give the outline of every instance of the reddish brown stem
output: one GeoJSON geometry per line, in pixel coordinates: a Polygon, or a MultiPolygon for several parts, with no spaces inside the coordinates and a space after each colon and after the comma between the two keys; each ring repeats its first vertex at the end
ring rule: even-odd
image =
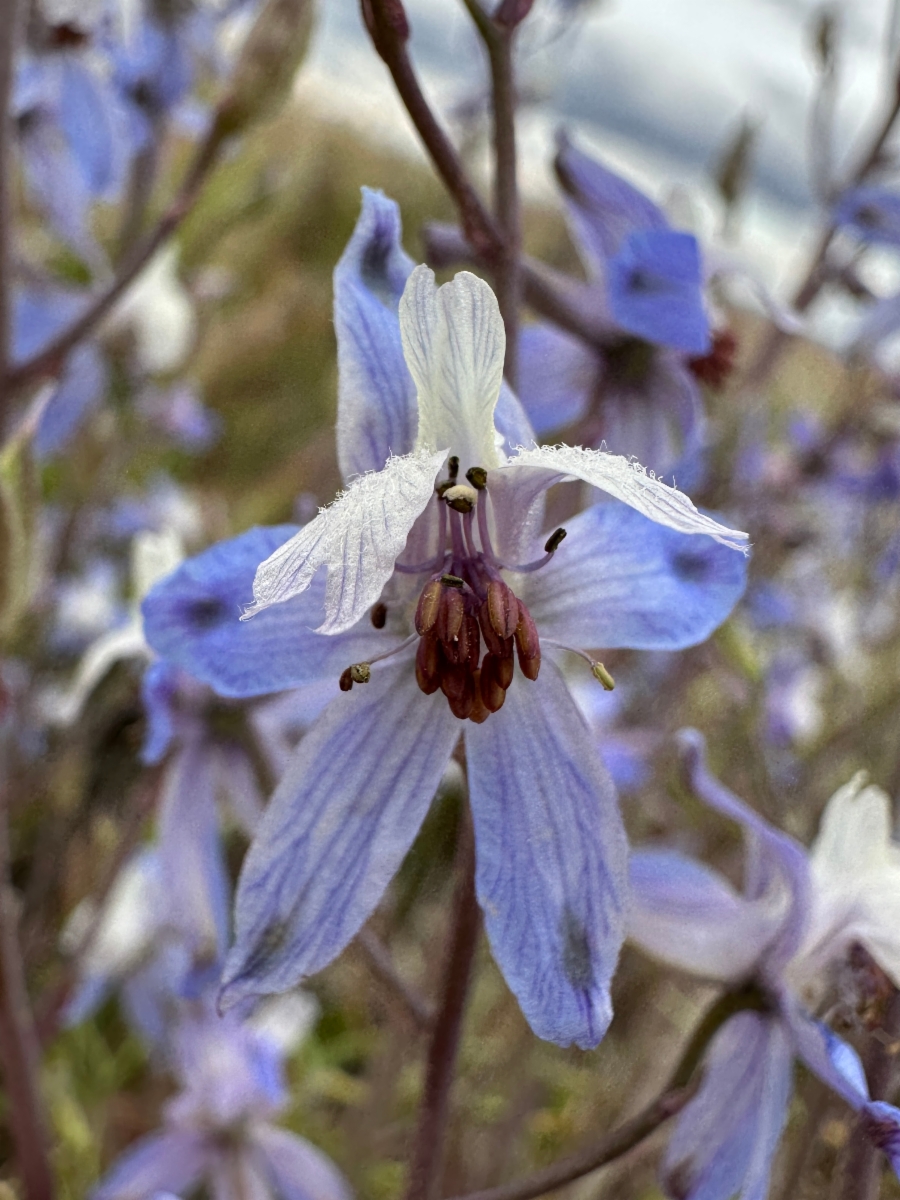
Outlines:
{"type": "Polygon", "coordinates": [[[449,1111],[449,1100],[464,1010],[480,926],[480,914],[475,891],[475,858],[474,835],[468,811],[461,829],[457,857],[460,869],[460,877],[454,897],[450,940],[443,974],[440,1005],[435,1020],[427,1060],[425,1081],[405,1200],[429,1200],[435,1194],[442,1160],[443,1145],[449,1111]]]}
{"type": "Polygon", "coordinates": [[[502,233],[474,188],[453,145],[435,117],[423,93],[406,49],[409,32],[404,10],[399,0],[361,0],[363,17],[375,48],[390,72],[401,99],[439,175],[456,203],[466,238],[478,256],[493,264],[504,248],[502,233]]]}

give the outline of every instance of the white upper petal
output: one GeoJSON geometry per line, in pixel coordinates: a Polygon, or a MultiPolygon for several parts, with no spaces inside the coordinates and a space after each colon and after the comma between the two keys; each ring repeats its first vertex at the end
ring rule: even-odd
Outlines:
{"type": "Polygon", "coordinates": [[[459,456],[462,473],[470,466],[496,467],[500,461],[495,443],[494,414],[501,386],[505,348],[505,331],[495,295],[484,281],[467,272],[459,272],[452,281],[437,289],[433,272],[426,266],[418,266],[410,276],[400,302],[400,326],[405,359],[417,387],[419,417],[417,448],[424,451],[447,450],[459,456]]]}
{"type": "Polygon", "coordinates": [[[245,612],[246,616],[305,591],[320,566],[328,569],[325,605],[326,618],[316,632],[333,634],[348,630],[376,600],[393,572],[396,559],[404,547],[411,528],[433,495],[435,479],[447,453],[419,451],[409,455],[389,459],[383,470],[360,475],[336,500],[259,566],[253,584],[254,602],[245,612]]]}
{"type": "Polygon", "coordinates": [[[536,469],[548,472],[547,486],[567,477],[580,479],[622,501],[654,521],[684,533],[705,533],[728,547],[748,552],[748,534],[727,528],[699,511],[685,494],[654,476],[634,460],[601,450],[559,445],[520,449],[504,468],[504,473],[514,477],[520,473],[523,477],[536,469]]]}
{"type": "Polygon", "coordinates": [[[833,795],[824,811],[817,836],[810,853],[810,861],[822,884],[851,881],[858,882],[861,873],[887,865],[896,854],[891,842],[890,829],[890,800],[887,794],[876,786],[865,786],[865,773],[859,772],[833,795]]]}

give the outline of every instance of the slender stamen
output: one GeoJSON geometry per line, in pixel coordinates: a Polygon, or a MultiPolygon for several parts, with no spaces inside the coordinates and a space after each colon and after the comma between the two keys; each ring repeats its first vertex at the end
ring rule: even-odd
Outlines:
{"type": "MultiPolygon", "coordinates": [[[[477,560],[480,556],[474,535],[474,527],[475,519],[474,510],[463,515],[462,522],[466,545],[468,549],[470,557],[477,560]]],[[[480,509],[481,505],[476,506],[480,509]]]]}
{"type": "Polygon", "coordinates": [[[612,676],[603,663],[594,659],[588,654],[582,650],[543,636],[540,643],[544,646],[549,646],[569,652],[581,658],[589,664],[594,678],[608,691],[614,690],[615,682],[612,676]]]}
{"type": "Polygon", "coordinates": [[[363,684],[369,682],[371,665],[391,658],[419,641],[419,633],[413,633],[397,646],[364,662],[352,664],[343,671],[340,677],[339,684],[342,691],[350,691],[354,683],[363,684]]]}
{"type": "Polygon", "coordinates": [[[559,546],[568,534],[564,528],[558,528],[548,539],[545,545],[545,555],[539,559],[523,565],[511,565],[499,562],[497,565],[506,570],[516,573],[529,573],[539,570],[550,562],[559,546]]]}
{"type": "Polygon", "coordinates": [[[444,564],[446,556],[447,525],[448,513],[447,506],[439,501],[439,516],[438,547],[436,556],[424,563],[416,564],[404,564],[399,562],[395,562],[395,569],[401,573],[408,574],[417,574],[434,573],[441,569],[444,564]]]}
{"type": "Polygon", "coordinates": [[[489,526],[487,498],[487,491],[477,507],[477,515],[479,535],[484,555],[491,561],[497,561],[492,545],[489,526]]]}

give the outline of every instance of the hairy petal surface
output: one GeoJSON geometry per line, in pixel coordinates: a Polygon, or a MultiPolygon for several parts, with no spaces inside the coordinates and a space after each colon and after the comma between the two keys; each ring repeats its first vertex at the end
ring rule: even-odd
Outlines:
{"type": "Polygon", "coordinates": [[[542,632],[552,638],[587,647],[676,650],[702,642],[726,619],[746,587],[747,559],[715,541],[673,531],[620,504],[597,504],[565,524],[568,535],[551,561],[527,581],[527,603],[542,632]]]}
{"type": "Polygon", "coordinates": [[[725,879],[699,862],[667,849],[649,849],[632,852],[630,860],[631,895],[627,923],[628,937],[645,952],[675,968],[709,979],[735,983],[748,975],[777,932],[784,915],[780,908],[761,901],[750,901],[737,893],[725,879]]]}
{"type": "Polygon", "coordinates": [[[786,1029],[778,1019],[753,1012],[741,1012],[732,1017],[716,1035],[706,1056],[702,1088],[680,1116],[663,1161],[663,1182],[668,1193],[682,1200],[720,1200],[737,1195],[742,1200],[766,1200],[773,1156],[786,1119],[792,1079],[793,1048],[786,1029]]]}
{"type": "Polygon", "coordinates": [[[495,443],[494,412],[501,387],[505,347],[505,332],[495,294],[483,280],[463,270],[450,282],[437,289],[433,271],[421,265],[412,272],[400,303],[400,327],[405,358],[417,388],[419,419],[417,447],[425,451],[448,450],[459,456],[462,474],[471,466],[493,467],[500,463],[495,443]]]}
{"type": "Polygon", "coordinates": [[[312,631],[324,618],[325,579],[315,579],[306,592],[259,614],[250,622],[239,621],[241,606],[251,594],[254,576],[260,562],[298,533],[296,525],[259,527],[220,543],[187,560],[152,589],[142,603],[144,635],[155,653],[210,686],[222,696],[241,697],[261,695],[338,675],[351,662],[364,660],[385,647],[384,634],[379,642],[368,624],[339,638],[325,638],[312,631]]]}
{"type": "Polygon", "coordinates": [[[121,1157],[91,1195],[91,1200],[143,1200],[159,1191],[173,1192],[177,1194],[188,1193],[208,1169],[213,1156],[207,1138],[203,1133],[171,1130],[149,1136],[141,1140],[121,1157]]]}
{"type": "Polygon", "coordinates": [[[335,1166],[322,1152],[308,1142],[289,1131],[266,1124],[260,1124],[251,1131],[253,1143],[280,1200],[351,1200],[352,1194],[349,1186],[335,1166]]]}
{"type": "Polygon", "coordinates": [[[366,471],[379,470],[390,455],[405,455],[413,449],[418,421],[414,384],[403,356],[398,314],[400,298],[413,264],[401,246],[401,220],[398,205],[378,191],[362,188],[362,210],[352,236],[334,272],[334,316],[337,339],[339,373],[337,431],[338,462],[345,482],[366,471]]]}
{"type": "Polygon", "coordinates": [[[705,533],[727,546],[747,552],[749,535],[726,527],[699,511],[685,494],[662,482],[632,460],[600,450],[559,445],[522,449],[502,470],[511,476],[516,487],[521,486],[526,493],[539,486],[546,488],[567,478],[579,479],[613,496],[657,522],[684,533],[705,533]],[[542,481],[534,478],[538,471],[546,473],[542,481]]]}
{"type": "Polygon", "coordinates": [[[477,856],[477,891],[495,958],[536,1035],[561,1045],[595,1046],[602,1039],[612,1015],[609,986],[624,935],[627,847],[613,785],[599,758],[589,730],[556,666],[545,658],[539,681],[531,682],[516,674],[502,709],[483,724],[466,729],[466,747],[477,856]]]}
{"type": "Polygon", "coordinates": [[[382,470],[360,476],[326,508],[258,567],[253,584],[254,603],[245,611],[245,617],[306,591],[320,567],[328,568],[325,602],[325,619],[315,632],[333,634],[348,630],[377,601],[414,524],[432,497],[436,475],[446,456],[446,449],[438,451],[419,450],[407,456],[389,459],[382,470]]]}
{"type": "Polygon", "coordinates": [[[225,966],[223,1000],[229,1005],[244,996],[285,990],[327,964],[344,948],[372,912],[415,837],[459,734],[459,725],[440,692],[426,698],[417,688],[409,662],[398,668],[373,672],[372,681],[338,697],[304,738],[270,802],[242,869],[236,903],[236,940],[225,966]]]}

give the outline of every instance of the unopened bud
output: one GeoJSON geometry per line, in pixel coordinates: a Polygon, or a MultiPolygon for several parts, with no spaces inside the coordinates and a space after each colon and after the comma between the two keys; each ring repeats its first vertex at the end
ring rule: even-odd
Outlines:
{"type": "Polygon", "coordinates": [[[278,108],[289,92],[299,65],[305,55],[313,26],[314,6],[312,0],[267,0],[245,40],[232,73],[229,87],[218,106],[215,117],[216,127],[222,137],[238,133],[250,124],[265,118],[278,108]]]}
{"type": "Polygon", "coordinates": [[[605,690],[610,691],[614,690],[615,684],[614,679],[602,663],[597,661],[592,664],[591,671],[596,680],[601,683],[605,690]]]}

